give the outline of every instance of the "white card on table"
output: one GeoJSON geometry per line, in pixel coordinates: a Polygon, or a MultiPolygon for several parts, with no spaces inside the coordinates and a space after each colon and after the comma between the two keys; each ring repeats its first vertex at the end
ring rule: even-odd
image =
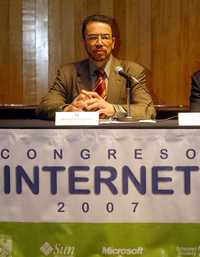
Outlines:
{"type": "Polygon", "coordinates": [[[75,125],[99,125],[99,113],[97,112],[56,112],[55,121],[55,125],[57,126],[70,125],[74,126],[75,125]]]}

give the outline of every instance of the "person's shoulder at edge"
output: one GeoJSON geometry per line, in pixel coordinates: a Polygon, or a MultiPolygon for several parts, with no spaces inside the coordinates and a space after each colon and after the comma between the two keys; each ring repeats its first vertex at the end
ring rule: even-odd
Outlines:
{"type": "Polygon", "coordinates": [[[194,72],[192,76],[192,89],[191,87],[192,92],[191,93],[195,92],[193,93],[196,93],[197,90],[200,94],[200,70],[195,72],[194,72]]]}
{"type": "Polygon", "coordinates": [[[193,112],[199,112],[200,110],[200,70],[197,71],[192,74],[191,81],[192,82],[191,86],[190,103],[190,111],[193,112]]]}
{"type": "Polygon", "coordinates": [[[197,70],[199,71],[195,71],[192,75],[192,78],[196,78],[200,79],[200,70],[197,70]]]}

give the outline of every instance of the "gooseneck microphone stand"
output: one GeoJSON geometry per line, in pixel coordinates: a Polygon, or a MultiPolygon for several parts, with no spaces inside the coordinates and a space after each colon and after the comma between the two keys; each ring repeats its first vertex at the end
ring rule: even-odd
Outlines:
{"type": "Polygon", "coordinates": [[[133,76],[131,76],[126,72],[122,69],[124,68],[120,66],[118,66],[115,68],[115,72],[119,75],[126,79],[127,98],[127,116],[122,116],[118,118],[118,120],[123,121],[132,122],[130,121],[135,121],[132,116],[131,113],[131,91],[133,87],[140,83],[138,79],[133,76]]]}
{"type": "Polygon", "coordinates": [[[130,122],[134,122],[137,120],[134,120],[131,114],[131,92],[132,88],[137,84],[131,77],[127,77],[126,80],[127,97],[127,116],[119,117],[118,119],[119,121],[130,122]]]}
{"type": "Polygon", "coordinates": [[[135,83],[129,79],[128,78],[126,82],[127,94],[127,116],[125,117],[124,118],[128,121],[134,120],[133,119],[131,115],[131,105],[130,107],[131,103],[131,95],[132,83],[135,83]]]}

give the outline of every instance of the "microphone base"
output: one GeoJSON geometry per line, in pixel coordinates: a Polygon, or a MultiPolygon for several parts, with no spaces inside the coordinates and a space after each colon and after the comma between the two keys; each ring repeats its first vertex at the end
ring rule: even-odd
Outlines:
{"type": "Polygon", "coordinates": [[[138,121],[131,116],[126,116],[124,117],[120,117],[117,119],[118,121],[129,122],[134,122],[138,121]]]}

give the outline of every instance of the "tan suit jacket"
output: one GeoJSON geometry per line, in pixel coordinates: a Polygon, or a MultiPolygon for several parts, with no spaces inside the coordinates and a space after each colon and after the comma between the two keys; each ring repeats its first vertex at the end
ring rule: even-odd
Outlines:
{"type": "MultiPolygon", "coordinates": [[[[134,119],[154,119],[156,114],[151,97],[146,86],[146,72],[144,68],[138,64],[132,62],[120,60],[113,57],[110,69],[110,73],[108,81],[107,90],[107,100],[109,103],[122,105],[127,110],[127,101],[126,80],[122,77],[115,73],[115,67],[119,66],[123,67],[124,71],[137,78],[140,82],[139,84],[133,87],[131,94],[131,113],[134,119]]],[[[53,119],[56,111],[62,110],[63,106],[71,103],[76,96],[80,93],[81,89],[92,91],[92,82],[89,73],[89,63],[88,59],[79,62],[65,65],[57,71],[57,76],[53,85],[50,89],[47,95],[43,97],[38,110],[39,114],[44,118],[53,119]]]]}

